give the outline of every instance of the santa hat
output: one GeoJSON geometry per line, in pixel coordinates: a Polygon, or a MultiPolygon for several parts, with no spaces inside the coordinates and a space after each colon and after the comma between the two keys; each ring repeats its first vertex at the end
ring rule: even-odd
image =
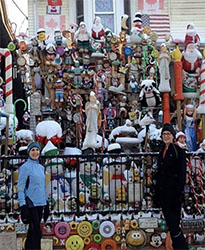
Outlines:
{"type": "Polygon", "coordinates": [[[138,13],[135,13],[135,19],[134,17],[133,21],[134,26],[136,24],[140,24],[138,23],[142,24],[142,14],[140,12],[136,12],[138,13]]]}
{"type": "Polygon", "coordinates": [[[187,32],[194,31],[195,31],[195,27],[193,23],[189,23],[186,28],[187,30],[187,32]]]}
{"type": "Polygon", "coordinates": [[[50,141],[49,140],[45,146],[42,151],[42,155],[49,156],[53,155],[57,155],[58,154],[58,150],[57,147],[55,147],[53,143],[50,141]]]}
{"type": "Polygon", "coordinates": [[[176,135],[176,139],[177,141],[179,137],[186,137],[186,135],[182,132],[181,131],[177,133],[176,135]]]}

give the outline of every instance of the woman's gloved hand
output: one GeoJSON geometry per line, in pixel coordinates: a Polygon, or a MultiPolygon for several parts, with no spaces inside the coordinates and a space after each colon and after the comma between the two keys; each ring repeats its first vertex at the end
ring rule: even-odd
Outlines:
{"type": "Polygon", "coordinates": [[[47,200],[47,203],[44,208],[44,212],[43,216],[44,222],[46,222],[49,216],[50,211],[49,207],[49,203],[47,200]]]}
{"type": "Polygon", "coordinates": [[[21,211],[21,219],[24,224],[29,224],[30,220],[30,216],[28,207],[26,205],[22,205],[24,206],[20,207],[21,211]]]}

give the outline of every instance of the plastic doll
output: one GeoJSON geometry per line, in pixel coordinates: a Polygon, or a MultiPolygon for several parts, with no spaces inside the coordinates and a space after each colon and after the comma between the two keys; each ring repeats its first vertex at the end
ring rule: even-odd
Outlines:
{"type": "Polygon", "coordinates": [[[194,128],[194,124],[196,119],[196,108],[191,104],[189,104],[185,106],[184,111],[184,116],[183,123],[184,127],[183,128],[183,132],[184,132],[186,136],[186,140],[187,148],[189,152],[192,151],[196,151],[196,133],[194,128]]]}
{"type": "Polygon", "coordinates": [[[85,108],[85,112],[87,116],[86,121],[86,134],[85,139],[83,143],[83,149],[90,148],[91,148],[95,149],[97,145],[97,141],[98,123],[100,121],[98,121],[100,113],[100,104],[96,97],[95,93],[92,91],[90,92],[89,101],[86,103],[85,108]]]}
{"type": "Polygon", "coordinates": [[[82,78],[81,74],[83,70],[83,69],[80,65],[79,61],[75,61],[74,64],[75,65],[72,69],[72,73],[73,72],[75,76],[74,77],[74,82],[75,88],[79,88],[81,86],[82,82],[82,78]]]}
{"type": "Polygon", "coordinates": [[[138,88],[138,84],[134,75],[132,75],[130,79],[129,86],[129,91],[135,93],[137,93],[138,88]]]}
{"type": "Polygon", "coordinates": [[[182,149],[187,150],[186,139],[186,135],[182,132],[181,131],[177,133],[176,136],[176,145],[177,145],[182,148],[182,149]]]}
{"type": "Polygon", "coordinates": [[[63,100],[64,96],[64,82],[63,84],[62,80],[58,79],[60,80],[57,80],[55,86],[56,90],[55,95],[56,95],[55,102],[59,102],[57,101],[63,102],[64,98],[63,100]]]}
{"type": "Polygon", "coordinates": [[[101,18],[98,16],[96,16],[93,23],[92,30],[90,31],[92,31],[91,35],[92,33],[92,38],[97,41],[100,42],[102,47],[103,47],[104,41],[104,28],[101,22],[101,18]]]}

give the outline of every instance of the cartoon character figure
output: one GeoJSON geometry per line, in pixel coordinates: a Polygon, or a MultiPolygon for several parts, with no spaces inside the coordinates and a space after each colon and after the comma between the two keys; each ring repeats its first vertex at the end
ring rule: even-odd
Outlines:
{"type": "Polygon", "coordinates": [[[138,88],[138,84],[134,75],[132,75],[130,79],[129,86],[129,91],[133,93],[137,93],[138,88]]]}
{"type": "Polygon", "coordinates": [[[150,237],[150,245],[154,247],[154,248],[158,248],[162,245],[163,241],[162,243],[162,239],[160,235],[161,234],[155,233],[153,233],[150,237]]]}

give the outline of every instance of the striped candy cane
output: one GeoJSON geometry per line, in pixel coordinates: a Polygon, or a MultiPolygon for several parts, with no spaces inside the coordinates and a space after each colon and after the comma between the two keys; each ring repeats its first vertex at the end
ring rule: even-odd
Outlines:
{"type": "Polygon", "coordinates": [[[5,112],[10,113],[14,112],[13,111],[13,98],[12,81],[12,58],[11,53],[8,49],[0,48],[0,58],[3,55],[5,58],[5,76],[6,88],[5,92],[6,100],[5,108],[5,112]]]}
{"type": "Polygon", "coordinates": [[[201,211],[198,198],[197,194],[195,190],[195,187],[194,182],[191,176],[192,171],[193,167],[191,161],[192,163],[193,158],[192,157],[188,163],[188,177],[190,184],[191,190],[195,200],[195,207],[199,214],[200,215],[202,214],[201,211]]]}
{"type": "Polygon", "coordinates": [[[202,63],[200,75],[200,101],[199,106],[197,110],[197,113],[201,114],[205,114],[205,60],[203,60],[202,63]]]}
{"type": "Polygon", "coordinates": [[[94,81],[95,94],[97,98],[98,92],[98,77],[96,73],[95,73],[93,77],[94,81]]]}
{"type": "Polygon", "coordinates": [[[83,110],[82,108],[83,104],[83,100],[81,96],[79,95],[75,95],[76,97],[80,99],[80,121],[76,124],[78,124],[79,134],[79,145],[81,148],[82,144],[82,137],[83,123],[83,110]]]}
{"type": "Polygon", "coordinates": [[[104,112],[103,128],[102,135],[102,143],[101,150],[103,153],[104,149],[105,135],[106,123],[106,109],[104,112]]]}

